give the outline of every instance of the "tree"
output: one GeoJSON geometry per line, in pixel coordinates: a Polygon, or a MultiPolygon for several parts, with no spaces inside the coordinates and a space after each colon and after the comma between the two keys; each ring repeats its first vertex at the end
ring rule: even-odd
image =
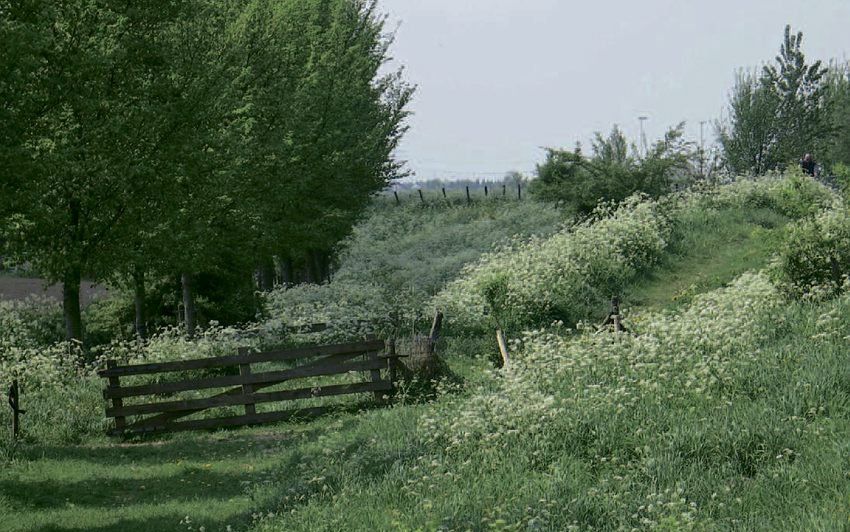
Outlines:
{"type": "Polygon", "coordinates": [[[731,92],[727,119],[717,123],[719,141],[723,150],[726,165],[734,173],[751,173],[759,175],[778,164],[775,135],[777,127],[776,113],[778,102],[775,94],[764,86],[755,74],[741,71],[731,92]]]}
{"type": "Polygon", "coordinates": [[[11,194],[4,194],[0,201],[5,223],[2,229],[14,254],[33,263],[38,271],[52,281],[62,281],[67,339],[82,341],[79,288],[82,275],[103,279],[114,265],[117,236],[121,233],[129,207],[143,198],[145,188],[155,186],[144,166],[136,164],[138,151],[150,129],[146,126],[156,119],[148,103],[159,94],[157,49],[139,45],[155,41],[154,34],[175,15],[176,6],[157,2],[126,4],[78,0],[55,2],[35,0],[12,3],[1,10],[0,31],[3,49],[14,51],[3,55],[3,68],[12,75],[3,78],[0,93],[11,131],[2,137],[1,152],[11,194]]]}
{"type": "Polygon", "coordinates": [[[823,154],[832,132],[828,107],[826,77],[827,70],[820,60],[808,65],[801,47],[803,36],[802,32],[792,33],[790,25],[785,28],[784,39],[774,63],[763,67],[761,83],[777,98],[778,106],[776,112],[777,127],[775,131],[777,159],[781,162],[797,161],[805,152],[819,153],[823,154]]]}
{"type": "Polygon", "coordinates": [[[592,145],[593,155],[587,159],[577,147],[573,152],[547,148],[546,160],[537,166],[538,179],[532,182],[531,192],[542,200],[563,202],[567,207],[583,214],[589,213],[602,201],[620,201],[637,192],[658,196],[668,192],[675,178],[690,171],[689,160],[692,149],[691,143],[685,142],[683,138],[684,122],[666,132],[664,137],[653,144],[644,157],[637,155],[637,150],[633,145],[630,156],[626,138],[618,127],[614,126],[606,138],[596,132],[592,145]]]}
{"type": "Polygon", "coordinates": [[[803,32],[793,34],[790,26],[786,26],[783,41],[774,63],[763,66],[761,74],[740,73],[730,95],[727,119],[717,125],[719,138],[729,170],[739,173],[748,172],[758,174],[797,161],[805,152],[824,154],[832,133],[825,75],[827,71],[819,60],[807,65],[802,48],[803,32]]]}
{"type": "Polygon", "coordinates": [[[832,126],[834,134],[828,148],[828,155],[825,159],[828,164],[833,165],[840,163],[844,165],[850,165],[850,63],[832,63],[827,78],[829,108],[831,112],[832,126]]]}
{"type": "Polygon", "coordinates": [[[383,188],[402,168],[392,154],[406,128],[404,121],[413,89],[403,82],[400,71],[381,75],[391,41],[373,0],[209,0],[116,2],[95,0],[0,0],[0,119],[0,162],[9,174],[0,181],[0,242],[19,259],[29,261],[48,279],[62,282],[68,339],[83,341],[78,288],[82,276],[128,285],[135,291],[137,334],[144,336],[145,284],[152,278],[180,279],[187,333],[193,334],[196,289],[210,287],[209,278],[226,279],[211,290],[222,297],[252,295],[251,272],[256,263],[269,264],[274,256],[308,255],[315,281],[327,276],[329,250],[348,231],[372,194],[383,188]]]}

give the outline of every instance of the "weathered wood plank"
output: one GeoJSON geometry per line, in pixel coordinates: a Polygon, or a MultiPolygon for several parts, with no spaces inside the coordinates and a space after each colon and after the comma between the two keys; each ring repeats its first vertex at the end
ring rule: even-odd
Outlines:
{"type": "MultiPolygon", "coordinates": [[[[199,408],[201,409],[176,412],[164,413],[147,419],[154,423],[162,424],[172,420],[181,418],[203,410],[205,408],[199,408]]],[[[362,356],[360,353],[350,353],[339,355],[333,355],[316,360],[307,365],[300,367],[305,367],[312,366],[332,360],[339,362],[350,360],[362,356]]],[[[214,396],[215,398],[225,396],[241,395],[242,391],[241,386],[220,393],[214,396]]],[[[272,383],[254,384],[253,386],[255,392],[261,389],[277,385],[277,381],[272,383]]]]}
{"type": "MultiPolygon", "coordinates": [[[[118,376],[108,376],[108,382],[110,387],[115,389],[120,388],[120,380],[118,376]]],[[[124,416],[116,416],[115,422],[116,426],[116,429],[121,430],[126,426],[126,421],[124,416]]],[[[111,401],[113,408],[119,409],[123,406],[123,402],[121,398],[113,398],[111,401]]],[[[115,360],[109,359],[107,362],[107,368],[111,369],[115,368],[117,364],[115,360]]]]}
{"type": "MultiPolygon", "coordinates": [[[[254,393],[250,395],[223,394],[215,397],[123,406],[122,408],[108,408],[106,413],[107,417],[139,415],[167,412],[193,411],[197,412],[210,408],[264,403],[369,392],[386,391],[392,390],[393,384],[387,380],[376,382],[365,382],[349,384],[318,386],[295,389],[261,393],[254,393]]],[[[144,419],[139,424],[147,424],[144,419]]],[[[164,423],[161,419],[158,424],[164,423]]]]}
{"type": "Polygon", "coordinates": [[[116,429],[110,432],[111,435],[124,435],[163,432],[173,432],[193,430],[210,429],[252,425],[296,419],[314,417],[331,411],[339,407],[329,406],[307,408],[254,414],[230,417],[215,418],[177,422],[171,422],[158,425],[143,425],[139,426],[133,425],[127,427],[122,432],[116,429]]]}
{"type": "Polygon", "coordinates": [[[184,391],[226,387],[247,384],[278,383],[297,378],[322,376],[346,373],[352,371],[367,371],[381,368],[386,366],[386,360],[375,358],[364,361],[344,363],[332,362],[316,365],[298,367],[290,369],[244,375],[227,376],[197,379],[123,387],[117,388],[109,387],[104,390],[104,396],[111,399],[144,395],[180,392],[184,391]]]}
{"type": "MultiPolygon", "coordinates": [[[[249,396],[255,392],[253,385],[249,384],[242,384],[242,396],[249,396]]],[[[252,372],[250,364],[240,364],[240,375],[245,376],[250,375],[252,372]]],[[[251,415],[256,413],[256,411],[254,403],[245,403],[244,409],[245,411],[245,415],[251,415]]],[[[239,349],[239,354],[242,355],[247,354],[247,348],[241,347],[239,349]]]]}
{"type": "Polygon", "coordinates": [[[309,357],[351,353],[364,353],[368,351],[377,351],[383,349],[385,343],[380,340],[367,340],[362,342],[271,351],[251,354],[242,354],[191,360],[112,367],[98,372],[101,377],[138,375],[191,370],[265,362],[292,360],[309,357]]]}
{"type": "MultiPolygon", "coordinates": [[[[377,367],[377,369],[372,369],[370,372],[370,377],[372,382],[375,383],[381,382],[381,372],[380,370],[386,367],[386,363],[382,361],[377,358],[377,352],[373,352],[368,355],[370,360],[377,362],[383,362],[382,365],[377,367]]],[[[382,400],[383,394],[379,391],[374,391],[374,398],[379,401],[382,400]]]]}

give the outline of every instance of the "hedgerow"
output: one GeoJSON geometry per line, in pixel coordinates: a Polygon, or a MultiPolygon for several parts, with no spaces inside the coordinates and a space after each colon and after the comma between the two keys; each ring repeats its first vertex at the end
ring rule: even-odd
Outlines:
{"type": "Polygon", "coordinates": [[[599,207],[592,218],[547,238],[518,239],[503,248],[485,255],[477,262],[464,268],[460,276],[432,300],[432,306],[446,310],[455,326],[476,330],[499,327],[516,331],[558,320],[573,325],[601,306],[604,301],[620,293],[625,284],[657,262],[669,243],[671,224],[663,206],[656,201],[634,195],[619,206],[605,205],[599,207]]]}

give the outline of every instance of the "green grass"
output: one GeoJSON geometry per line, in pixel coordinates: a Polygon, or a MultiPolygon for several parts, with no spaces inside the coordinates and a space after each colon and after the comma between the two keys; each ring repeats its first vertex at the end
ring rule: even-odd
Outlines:
{"type": "Polygon", "coordinates": [[[781,244],[785,225],[789,222],[787,218],[768,209],[757,209],[746,211],[735,209],[693,212],[677,231],[672,253],[665,259],[663,263],[630,288],[623,301],[628,306],[636,306],[659,309],[672,309],[690,301],[693,296],[725,285],[744,272],[759,269],[766,266],[781,244]]]}
{"type": "Polygon", "coordinates": [[[311,471],[325,462],[322,445],[328,434],[342,433],[348,447],[366,447],[370,445],[362,431],[363,419],[376,416],[390,423],[381,423],[381,439],[410,431],[418,407],[399,407],[382,413],[344,414],[305,424],[290,424],[211,433],[186,434],[127,444],[103,441],[83,445],[54,447],[28,446],[0,475],[0,530],[105,530],[123,531],[188,530],[181,522],[188,516],[194,529],[223,530],[230,524],[235,530],[244,529],[252,520],[252,514],[279,505],[284,494],[294,490],[310,490],[312,486],[300,484],[304,471],[311,471]]]}
{"type": "MultiPolygon", "coordinates": [[[[306,422],[222,431],[162,435],[123,442],[100,437],[79,445],[44,445],[22,444],[0,472],[0,531],[94,530],[117,531],[204,530],[244,530],[271,510],[279,513],[282,507],[296,507],[313,498],[323,487],[315,479],[335,471],[342,476],[353,475],[359,480],[381,477],[396,460],[423,451],[415,444],[417,420],[428,406],[400,398],[392,408],[368,408],[355,412],[343,412],[306,422]]],[[[482,358],[449,356],[453,372],[472,380],[479,378],[486,363],[482,358]]],[[[481,351],[483,342],[458,342],[468,356],[470,347],[481,351]]],[[[440,349],[452,348],[453,340],[442,340],[440,349]]]]}
{"type": "MultiPolygon", "coordinates": [[[[850,349],[844,336],[850,328],[850,299],[816,304],[794,303],[766,318],[775,324],[774,331],[761,346],[734,354],[749,362],[720,385],[717,398],[691,403],[643,401],[613,416],[574,413],[546,424],[539,436],[514,446],[468,457],[428,443],[422,416],[451,415],[475,386],[500,386],[483,374],[496,347],[493,337],[443,338],[440,345],[453,370],[467,381],[467,391],[440,396],[434,403],[400,403],[392,407],[339,414],[304,423],[279,424],[239,430],[157,437],[124,444],[98,437],[79,445],[24,445],[0,472],[0,530],[227,530],[437,530],[522,530],[613,529],[617,520],[645,530],[639,519],[653,514],[647,505],[662,505],[667,515],[655,529],[686,530],[692,524],[678,518],[695,503],[703,530],[845,530],[850,522],[850,371],[850,349]],[[630,464],[628,479],[608,461],[613,457],[630,464]],[[623,513],[644,504],[639,517],[623,513]]],[[[766,210],[730,211],[696,213],[679,227],[674,251],[659,268],[624,295],[625,305],[673,311],[685,309],[696,295],[725,285],[743,272],[763,267],[780,244],[785,218],[766,210]]],[[[600,377],[613,370],[600,363],[600,377]]]]}

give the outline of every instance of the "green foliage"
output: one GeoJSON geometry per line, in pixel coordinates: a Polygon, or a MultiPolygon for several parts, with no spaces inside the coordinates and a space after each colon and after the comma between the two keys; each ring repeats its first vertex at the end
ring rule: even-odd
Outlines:
{"type": "Polygon", "coordinates": [[[784,174],[770,174],[754,179],[743,179],[723,186],[700,188],[696,194],[683,196],[682,209],[705,207],[717,208],[768,209],[788,217],[796,219],[816,213],[832,204],[837,197],[829,188],[806,176],[801,175],[799,170],[795,169],[784,174]]]}
{"type": "Polygon", "coordinates": [[[53,299],[31,297],[25,300],[13,301],[0,301],[0,342],[7,347],[12,345],[21,346],[30,345],[34,347],[44,346],[61,341],[64,335],[61,325],[61,308],[53,299]]]}
{"type": "Polygon", "coordinates": [[[655,198],[670,191],[674,179],[688,173],[690,144],[683,140],[683,123],[667,131],[663,139],[655,143],[645,156],[629,155],[627,143],[623,134],[616,125],[606,139],[597,132],[593,145],[593,156],[587,159],[579,151],[571,152],[548,148],[545,162],[537,166],[538,178],[531,183],[531,192],[537,197],[546,201],[561,202],[571,211],[580,214],[590,214],[600,202],[621,201],[636,193],[643,193],[655,198]]]}
{"type": "Polygon", "coordinates": [[[635,195],[620,206],[604,205],[599,207],[592,218],[545,238],[518,239],[512,244],[485,255],[478,261],[465,267],[461,275],[432,300],[431,305],[445,310],[457,326],[480,331],[499,327],[514,332],[560,320],[571,326],[583,319],[601,313],[610,298],[621,293],[627,282],[656,263],[668,245],[670,225],[662,207],[657,202],[635,195]]]}
{"type": "Polygon", "coordinates": [[[850,210],[845,204],[837,202],[832,208],[824,210],[816,216],[801,221],[790,228],[784,244],[777,260],[775,272],[782,285],[795,296],[813,298],[835,295],[845,287],[847,277],[850,273],[850,210]]]}
{"type": "MultiPolygon", "coordinates": [[[[828,152],[827,162],[836,165],[842,164],[850,166],[850,63],[836,63],[831,64],[827,77],[828,97],[829,107],[832,113],[832,126],[836,134],[831,141],[828,152]]],[[[833,174],[838,174],[840,170],[833,167],[833,174]]]]}
{"type": "Polygon", "coordinates": [[[723,149],[727,167],[734,173],[751,173],[759,175],[767,171],[792,165],[806,153],[825,154],[827,145],[833,135],[832,118],[829,113],[826,70],[820,61],[808,64],[802,49],[802,33],[792,34],[790,26],[786,26],[782,45],[774,63],[765,65],[760,74],[741,72],[730,94],[728,116],[718,125],[719,139],[723,149]]]}
{"type": "Polygon", "coordinates": [[[297,335],[304,340],[322,341],[372,333],[388,334],[421,332],[424,320],[430,319],[432,310],[424,304],[459,274],[464,266],[512,237],[533,235],[548,236],[560,228],[564,215],[553,206],[534,201],[512,202],[491,199],[486,201],[477,201],[470,206],[459,204],[396,205],[377,201],[362,222],[355,226],[352,236],[346,240],[340,253],[340,265],[332,281],[327,285],[276,289],[265,297],[266,326],[278,331],[285,326],[299,326],[314,323],[329,323],[333,328],[318,334],[297,335]]]}
{"type": "Polygon", "coordinates": [[[0,240],[3,254],[31,264],[51,281],[64,281],[67,337],[82,340],[77,288],[83,276],[136,288],[136,297],[142,300],[146,281],[186,274],[211,302],[224,302],[215,314],[235,322],[253,313],[243,310],[253,300],[247,281],[258,263],[268,263],[273,256],[329,249],[347,233],[371,196],[400,173],[392,154],[405,129],[406,108],[413,92],[397,72],[384,73],[391,41],[375,2],[358,0],[311,1],[255,0],[237,4],[220,0],[132,4],[73,0],[59,3],[38,0],[5,6],[0,17],[0,42],[5,52],[0,60],[3,133],[0,135],[0,161],[8,177],[0,185],[0,240]],[[203,276],[227,281],[204,286],[203,276]],[[224,307],[239,307],[234,316],[225,316],[224,307]]]}

